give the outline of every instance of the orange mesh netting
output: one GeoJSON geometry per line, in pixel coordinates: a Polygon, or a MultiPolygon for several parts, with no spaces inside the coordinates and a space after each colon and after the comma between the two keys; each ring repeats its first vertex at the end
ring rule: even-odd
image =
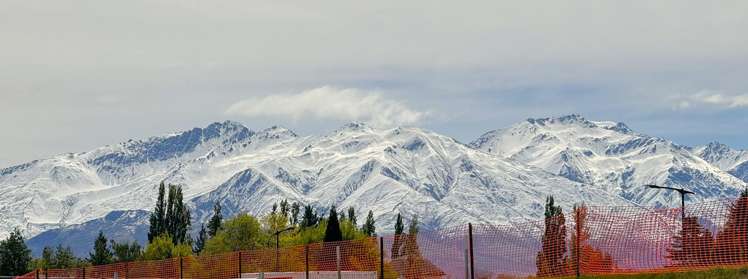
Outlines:
{"type": "Polygon", "coordinates": [[[469,225],[449,228],[439,231],[420,232],[416,236],[396,235],[347,241],[319,243],[276,249],[270,248],[208,256],[194,256],[158,261],[141,261],[63,270],[54,269],[33,271],[17,278],[115,278],[153,278],[238,278],[244,275],[267,273],[266,278],[308,278],[333,278],[337,278],[337,271],[345,278],[464,278],[547,277],[628,273],[651,273],[695,270],[727,266],[748,265],[748,197],[735,200],[719,200],[689,205],[682,220],[680,209],[665,209],[624,206],[619,207],[581,206],[563,214],[536,221],[502,225],[469,225]]]}

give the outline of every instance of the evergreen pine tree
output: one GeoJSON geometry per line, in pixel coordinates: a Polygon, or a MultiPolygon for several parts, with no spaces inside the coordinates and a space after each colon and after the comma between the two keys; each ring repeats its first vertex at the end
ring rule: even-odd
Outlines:
{"type": "Polygon", "coordinates": [[[208,234],[207,233],[204,225],[200,227],[202,228],[201,229],[194,243],[193,249],[193,253],[198,254],[204,249],[205,245],[206,242],[208,238],[208,234]]]}
{"type": "Polygon", "coordinates": [[[402,254],[400,253],[401,247],[401,238],[404,231],[404,226],[401,214],[399,213],[398,213],[396,218],[395,229],[395,233],[392,248],[391,254],[393,259],[398,257],[402,254]]]}
{"type": "Polygon", "coordinates": [[[374,213],[370,210],[368,213],[365,223],[362,226],[362,232],[368,236],[374,236],[376,235],[375,230],[376,230],[375,226],[375,222],[373,214],[374,213]]]}
{"type": "Polygon", "coordinates": [[[353,207],[349,207],[348,210],[348,218],[352,225],[355,226],[357,225],[357,221],[355,213],[355,209],[353,207]]]}
{"type": "Polygon", "coordinates": [[[54,265],[52,268],[62,269],[71,268],[75,267],[79,265],[79,260],[74,254],[69,246],[63,248],[62,244],[59,244],[56,249],[54,256],[54,265]]]}
{"type": "Polygon", "coordinates": [[[0,241],[0,274],[12,276],[21,275],[27,273],[29,264],[32,261],[31,252],[26,245],[20,229],[14,229],[6,239],[0,241]]]}
{"type": "Polygon", "coordinates": [[[165,232],[164,224],[165,218],[165,204],[164,200],[165,192],[165,187],[164,182],[160,182],[158,196],[156,205],[154,209],[150,216],[150,226],[148,236],[149,243],[156,237],[160,235],[165,232]]]}
{"type": "Polygon", "coordinates": [[[211,238],[215,236],[221,228],[222,224],[222,221],[223,217],[221,211],[221,207],[220,203],[216,201],[213,208],[213,215],[209,221],[207,227],[208,228],[207,235],[211,238]]]}
{"type": "Polygon", "coordinates": [[[112,263],[112,253],[108,246],[108,241],[102,231],[100,231],[94,243],[93,251],[90,254],[89,262],[93,265],[103,265],[112,263]]]}
{"type": "Polygon", "coordinates": [[[291,206],[291,214],[290,218],[289,223],[293,225],[297,225],[299,223],[299,219],[298,219],[300,211],[300,205],[298,202],[294,202],[291,206]]]}
{"type": "Polygon", "coordinates": [[[343,240],[342,233],[339,222],[338,218],[338,214],[334,205],[330,208],[329,216],[327,222],[327,226],[325,231],[324,242],[339,241],[343,240]]]}
{"type": "Polygon", "coordinates": [[[51,268],[55,268],[54,265],[55,265],[54,250],[52,247],[46,246],[43,248],[41,260],[42,263],[40,268],[47,269],[51,268]]]}

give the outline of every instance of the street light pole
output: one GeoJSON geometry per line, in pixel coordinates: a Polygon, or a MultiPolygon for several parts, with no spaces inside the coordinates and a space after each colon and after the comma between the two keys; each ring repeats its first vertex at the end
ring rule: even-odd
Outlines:
{"type": "Polygon", "coordinates": [[[685,195],[690,194],[695,194],[694,192],[680,188],[675,188],[671,187],[661,186],[649,184],[644,186],[655,189],[664,189],[676,191],[680,193],[681,201],[681,217],[682,223],[685,219],[685,195]]]}
{"type": "Polygon", "coordinates": [[[289,227],[275,232],[274,233],[274,234],[276,238],[276,255],[275,268],[275,272],[279,272],[279,235],[284,232],[287,231],[294,229],[294,227],[289,227]]]}

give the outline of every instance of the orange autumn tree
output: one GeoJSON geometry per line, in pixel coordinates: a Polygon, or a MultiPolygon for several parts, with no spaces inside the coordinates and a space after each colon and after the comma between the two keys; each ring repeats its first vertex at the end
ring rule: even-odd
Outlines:
{"type": "Polygon", "coordinates": [[[576,270],[578,264],[581,274],[600,273],[612,272],[616,267],[612,257],[608,254],[598,250],[593,247],[587,242],[590,237],[589,229],[587,226],[588,209],[584,203],[574,206],[573,212],[572,216],[575,222],[575,231],[571,238],[570,248],[571,254],[566,260],[568,270],[576,270]]]}

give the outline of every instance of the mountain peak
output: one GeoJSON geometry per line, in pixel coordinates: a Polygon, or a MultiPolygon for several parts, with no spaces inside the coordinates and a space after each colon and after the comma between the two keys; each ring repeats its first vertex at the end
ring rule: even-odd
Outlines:
{"type": "Polygon", "coordinates": [[[586,123],[590,123],[585,118],[578,114],[571,114],[558,117],[536,118],[528,118],[527,121],[528,123],[542,126],[559,123],[564,124],[571,124],[586,123]]]}
{"type": "Polygon", "coordinates": [[[281,126],[275,125],[274,125],[259,132],[258,134],[265,138],[295,138],[299,136],[296,133],[291,130],[281,126]]]}

